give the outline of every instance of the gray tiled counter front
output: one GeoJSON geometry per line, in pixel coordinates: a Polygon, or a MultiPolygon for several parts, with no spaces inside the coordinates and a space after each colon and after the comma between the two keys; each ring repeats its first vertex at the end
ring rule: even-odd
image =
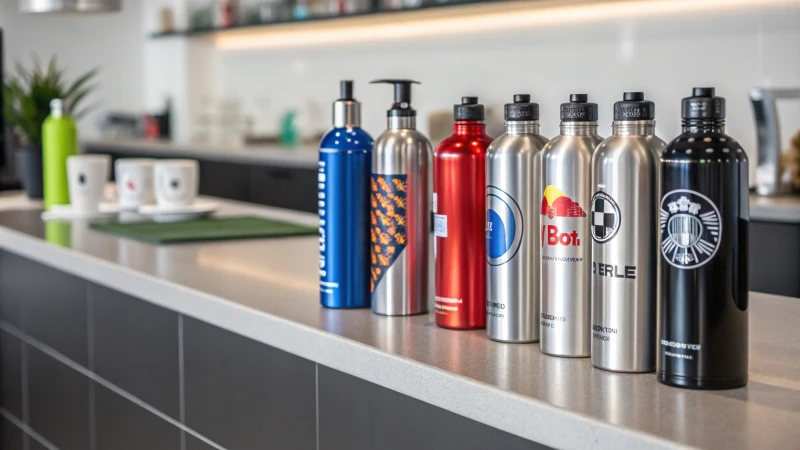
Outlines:
{"type": "Polygon", "coordinates": [[[271,448],[290,450],[314,450],[316,445],[316,407],[315,366],[312,362],[193,319],[184,317],[184,361],[186,425],[228,449],[271,448]]]}
{"type": "Polygon", "coordinates": [[[94,359],[94,370],[97,374],[175,419],[180,420],[179,314],[93,283],[89,283],[88,290],[91,313],[94,359]]]}
{"type": "Polygon", "coordinates": [[[0,449],[5,450],[23,450],[24,440],[24,434],[22,430],[4,417],[0,416],[0,449]]]}
{"type": "Polygon", "coordinates": [[[95,383],[94,388],[95,433],[96,449],[110,450],[181,449],[181,430],[150,412],[103,386],[95,383]]]}
{"type": "Polygon", "coordinates": [[[83,375],[30,345],[27,345],[27,394],[29,417],[27,424],[60,450],[85,450],[90,448],[91,433],[90,380],[83,375]]]}
{"type": "MultiPolygon", "coordinates": [[[[689,391],[660,385],[653,374],[630,375],[595,370],[587,359],[568,359],[543,356],[536,345],[506,345],[488,340],[482,331],[456,332],[435,327],[432,314],[398,319],[376,316],[368,310],[329,311],[318,306],[318,240],[314,237],[152,246],[99,233],[76,221],[69,226],[70,243],[48,243],[37,211],[0,211],[0,249],[120,293],[118,301],[145,301],[183,317],[184,415],[178,420],[101,377],[95,381],[182,431],[186,448],[195,450],[247,448],[229,428],[241,424],[241,434],[257,442],[264,437],[254,424],[273,431],[269,421],[284,424],[269,408],[285,403],[289,393],[310,385],[307,367],[314,368],[315,416],[312,428],[301,411],[299,424],[283,425],[288,430],[312,429],[292,443],[301,446],[365,445],[364,431],[343,423],[348,416],[357,423],[365,413],[351,410],[356,404],[370,410],[381,436],[392,436],[382,421],[391,416],[417,425],[415,414],[431,416],[443,429],[470,428],[475,443],[493,442],[499,448],[540,444],[555,448],[793,448],[800,439],[800,300],[751,292],[750,382],[747,388],[722,392],[689,391]],[[337,372],[342,372],[334,386],[371,385],[351,387],[354,403],[339,415],[329,407],[347,402],[327,384],[337,372]],[[263,419],[235,421],[239,409],[254,413],[263,419]],[[248,404],[242,392],[267,401],[260,409],[248,404]],[[383,401],[407,405],[389,413],[383,401]],[[330,428],[340,426],[346,433],[336,441],[330,428]],[[276,370],[269,361],[279,360],[289,373],[276,370]],[[229,414],[195,411],[217,406],[229,414]],[[285,392],[274,393],[283,381],[285,392]],[[263,358],[249,365],[242,361],[263,358]],[[215,428],[214,419],[225,426],[215,428]]],[[[225,202],[219,214],[260,214],[306,224],[318,223],[315,216],[225,202]]],[[[3,319],[2,326],[33,346],[44,345],[3,319]]],[[[444,443],[424,430],[419,433],[430,446],[465,444],[456,437],[444,443]]],[[[89,381],[88,370],[73,365],[63,364],[89,381]]],[[[14,311],[13,302],[1,297],[2,311],[14,311]]],[[[300,393],[295,408],[307,408],[306,393],[300,393]]]]}

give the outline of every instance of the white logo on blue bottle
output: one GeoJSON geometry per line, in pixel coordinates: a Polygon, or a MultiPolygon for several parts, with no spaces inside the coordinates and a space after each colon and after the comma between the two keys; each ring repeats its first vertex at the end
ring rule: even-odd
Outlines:
{"type": "Polygon", "coordinates": [[[493,266],[498,266],[509,262],[517,253],[520,247],[524,231],[524,225],[522,213],[518,204],[509,194],[494,186],[488,186],[486,199],[487,207],[487,219],[486,234],[488,263],[493,266]]]}

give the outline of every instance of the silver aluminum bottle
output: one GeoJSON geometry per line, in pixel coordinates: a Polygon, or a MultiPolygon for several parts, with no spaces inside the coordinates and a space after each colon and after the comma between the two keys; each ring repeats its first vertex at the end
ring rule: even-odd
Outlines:
{"type": "Polygon", "coordinates": [[[372,83],[392,83],[395,88],[394,105],[387,111],[388,127],[375,141],[372,162],[370,209],[371,213],[371,252],[370,283],[372,312],[383,315],[410,315],[427,313],[429,300],[434,296],[433,281],[432,206],[433,172],[433,148],[427,137],[416,129],[415,123],[416,113],[410,106],[412,80],[377,80],[372,83]]]}
{"type": "Polygon", "coordinates": [[[592,330],[591,362],[594,366],[606,370],[622,372],[652,372],[656,366],[656,319],[658,300],[658,242],[659,160],[666,143],[655,135],[655,107],[653,102],[645,101],[642,92],[625,92],[622,101],[614,104],[613,134],[597,147],[592,160],[592,184],[594,192],[589,208],[592,243],[592,330]]]}
{"type": "Polygon", "coordinates": [[[541,331],[540,344],[542,352],[553,356],[572,357],[590,357],[591,313],[591,240],[587,210],[591,196],[590,173],[592,152],[603,139],[597,134],[597,105],[589,102],[587,94],[572,94],[569,102],[561,105],[560,135],[552,139],[545,147],[542,154],[542,194],[540,215],[541,268],[541,331]]]}
{"type": "Polygon", "coordinates": [[[491,340],[522,343],[539,341],[539,212],[541,164],[541,150],[549,140],[539,134],[539,104],[530,103],[530,95],[514,95],[514,103],[505,104],[505,133],[493,141],[487,151],[486,171],[487,239],[487,333],[491,340]]]}

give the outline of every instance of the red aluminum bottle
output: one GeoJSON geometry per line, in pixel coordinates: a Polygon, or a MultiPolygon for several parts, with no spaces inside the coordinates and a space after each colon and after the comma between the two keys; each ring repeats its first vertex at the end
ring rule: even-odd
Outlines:
{"type": "Polygon", "coordinates": [[[486,253],[485,162],[486,151],[493,139],[485,133],[484,106],[479,104],[477,97],[464,97],[461,104],[454,107],[454,133],[439,144],[434,154],[434,230],[436,255],[435,270],[435,321],[438,326],[454,329],[477,329],[486,327],[486,253]]]}

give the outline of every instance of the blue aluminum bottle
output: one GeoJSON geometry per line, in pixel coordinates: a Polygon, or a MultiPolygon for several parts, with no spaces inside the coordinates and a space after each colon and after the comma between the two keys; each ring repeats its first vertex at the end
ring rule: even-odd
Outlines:
{"type": "Polygon", "coordinates": [[[352,81],[340,81],[341,98],[333,103],[333,128],[322,139],[319,152],[318,173],[318,201],[320,220],[320,296],[322,306],[330,308],[361,308],[370,307],[369,271],[370,267],[370,179],[373,139],[360,128],[360,104],[352,98],[352,81]]]}

